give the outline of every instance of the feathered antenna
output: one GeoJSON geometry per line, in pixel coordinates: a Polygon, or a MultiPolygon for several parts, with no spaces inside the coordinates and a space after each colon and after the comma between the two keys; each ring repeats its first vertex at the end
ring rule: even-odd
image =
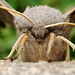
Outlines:
{"type": "Polygon", "coordinates": [[[21,13],[11,9],[1,6],[0,7],[0,8],[5,10],[13,12],[18,14],[24,17],[36,27],[35,23],[33,22],[26,16],[21,13]]]}
{"type": "Polygon", "coordinates": [[[55,27],[53,26],[65,25],[70,25],[75,26],[75,23],[63,22],[59,23],[58,23],[45,26],[44,28],[55,27]]]}

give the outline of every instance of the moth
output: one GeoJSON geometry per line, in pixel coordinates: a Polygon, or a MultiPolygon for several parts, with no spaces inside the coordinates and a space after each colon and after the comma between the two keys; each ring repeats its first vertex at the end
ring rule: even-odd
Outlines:
{"type": "Polygon", "coordinates": [[[42,6],[43,5],[32,7],[32,8],[28,6],[24,12],[22,13],[19,12],[15,10],[7,3],[3,0],[0,0],[0,18],[1,24],[6,22],[10,24],[10,25],[14,25],[16,29],[17,33],[19,37],[18,39],[12,48],[12,49],[8,56],[3,59],[11,59],[13,60],[17,58],[18,56],[19,60],[21,60],[25,62],[38,62],[39,60],[48,61],[59,61],[70,60],[69,49],[69,45],[71,46],[73,50],[75,49],[75,45],[71,42],[69,40],[71,32],[75,25],[75,7],[64,14],[63,14],[58,10],[54,8],[50,7],[46,5],[42,6]],[[18,48],[17,53],[14,57],[11,58],[11,57],[17,48],[18,48]],[[22,50],[23,52],[22,57],[21,54],[22,50]]]}

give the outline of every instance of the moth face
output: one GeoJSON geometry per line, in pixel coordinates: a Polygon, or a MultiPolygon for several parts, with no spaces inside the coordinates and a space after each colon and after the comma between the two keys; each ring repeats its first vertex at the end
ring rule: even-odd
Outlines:
{"type": "Polygon", "coordinates": [[[45,36],[49,31],[46,29],[45,29],[43,25],[39,25],[35,27],[34,27],[31,29],[32,35],[36,38],[39,43],[42,38],[43,40],[45,36]]]}

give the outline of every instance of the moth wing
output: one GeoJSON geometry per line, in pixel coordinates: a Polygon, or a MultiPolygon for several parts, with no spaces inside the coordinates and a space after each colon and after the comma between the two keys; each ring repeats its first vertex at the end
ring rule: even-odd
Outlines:
{"type": "Polygon", "coordinates": [[[68,11],[65,15],[67,15],[65,16],[70,18],[70,22],[75,23],[75,7],[72,8],[72,9],[68,11]]]}
{"type": "MultiPolygon", "coordinates": [[[[4,27],[5,23],[9,23],[10,25],[14,26],[14,22],[13,22],[16,14],[14,14],[14,13],[0,8],[0,27],[4,27]]],[[[4,1],[6,0],[0,0],[0,6],[6,7],[14,10],[7,2],[4,1]]]]}

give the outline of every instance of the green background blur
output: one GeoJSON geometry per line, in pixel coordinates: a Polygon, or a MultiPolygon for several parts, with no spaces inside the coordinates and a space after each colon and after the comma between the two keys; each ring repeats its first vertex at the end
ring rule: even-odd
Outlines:
{"type": "MultiPolygon", "coordinates": [[[[43,5],[47,5],[55,8],[58,9],[63,13],[67,12],[68,10],[75,6],[75,0],[6,0],[12,7],[18,11],[23,12],[27,6],[43,5]]],[[[2,58],[7,56],[9,53],[12,47],[17,39],[18,38],[16,34],[16,30],[12,27],[11,26],[6,24],[6,27],[4,28],[0,28],[0,59],[2,59],[2,58]]],[[[75,32],[75,29],[73,29],[72,36],[71,35],[71,40],[74,44],[75,42],[75,34],[74,36],[75,32]]],[[[71,54],[70,52],[71,56],[71,59],[75,59],[75,52],[72,51],[72,49],[70,50],[71,54]]]]}

